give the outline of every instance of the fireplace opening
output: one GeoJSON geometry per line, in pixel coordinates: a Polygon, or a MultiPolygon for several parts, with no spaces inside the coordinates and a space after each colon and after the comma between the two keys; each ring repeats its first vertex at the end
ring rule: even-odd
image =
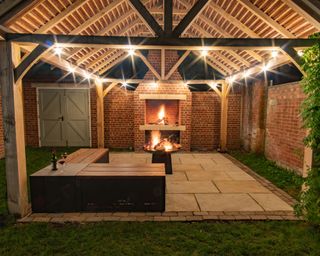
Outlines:
{"type": "Polygon", "coordinates": [[[163,131],[155,130],[151,130],[153,131],[147,130],[149,131],[145,131],[145,148],[146,150],[155,151],[171,151],[176,150],[181,148],[180,141],[180,132],[178,131],[167,131],[161,130],[163,131]]]}
{"type": "Polygon", "coordinates": [[[146,100],[146,118],[145,123],[149,125],[174,125],[178,126],[180,124],[179,115],[179,101],[177,100],[146,100]]]}

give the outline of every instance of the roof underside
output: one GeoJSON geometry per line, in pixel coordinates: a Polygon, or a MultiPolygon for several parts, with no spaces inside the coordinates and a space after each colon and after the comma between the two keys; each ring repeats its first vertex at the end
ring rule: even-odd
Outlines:
{"type": "MultiPolygon", "coordinates": [[[[119,36],[131,36],[154,37],[154,33],[147,23],[133,7],[129,0],[40,0],[31,2],[30,7],[12,17],[2,25],[12,32],[21,33],[37,33],[83,35],[119,36]]],[[[305,38],[319,31],[319,26],[293,5],[291,0],[211,0],[204,7],[182,34],[181,37],[210,38],[305,38]]],[[[62,58],[86,70],[100,75],[104,74],[127,56],[127,52],[121,49],[95,48],[66,48],[62,58]]],[[[226,50],[222,51],[210,51],[206,59],[210,66],[225,76],[241,71],[257,64],[270,57],[270,52],[253,50],[226,50]]],[[[197,1],[191,0],[173,0],[173,12],[172,23],[174,29],[197,1]]],[[[163,29],[164,27],[164,9],[163,0],[142,0],[143,4],[163,29]]]]}

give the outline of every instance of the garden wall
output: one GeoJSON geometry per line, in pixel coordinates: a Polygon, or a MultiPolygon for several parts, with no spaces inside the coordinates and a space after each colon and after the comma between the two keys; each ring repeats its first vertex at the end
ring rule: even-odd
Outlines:
{"type": "Polygon", "coordinates": [[[303,166],[303,154],[304,150],[303,139],[305,135],[305,131],[302,127],[302,121],[299,114],[301,104],[305,96],[301,90],[299,82],[272,86],[268,86],[268,93],[266,99],[263,81],[258,81],[243,88],[243,110],[242,119],[241,142],[243,148],[249,151],[259,153],[264,153],[267,158],[275,162],[280,166],[294,170],[302,174],[303,166]],[[267,102],[267,110],[265,114],[266,104],[267,102]]]}

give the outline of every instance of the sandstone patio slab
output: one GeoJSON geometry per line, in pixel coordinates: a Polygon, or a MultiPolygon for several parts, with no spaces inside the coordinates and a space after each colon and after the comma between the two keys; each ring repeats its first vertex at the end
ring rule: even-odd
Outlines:
{"type": "Polygon", "coordinates": [[[196,194],[196,198],[199,204],[201,211],[221,211],[225,212],[230,211],[264,211],[248,194],[196,194]]]}
{"type": "Polygon", "coordinates": [[[200,171],[196,172],[186,172],[186,174],[188,178],[188,180],[193,181],[207,181],[211,180],[215,181],[224,180],[232,180],[232,178],[228,176],[229,175],[225,172],[217,171],[200,171]]]}
{"type": "Polygon", "coordinates": [[[255,200],[267,211],[291,211],[294,209],[293,208],[282,200],[277,196],[273,194],[260,194],[250,193],[250,194],[253,198],[255,200]]]}
{"type": "Polygon", "coordinates": [[[272,193],[258,182],[249,180],[251,181],[216,181],[214,182],[215,184],[222,193],[272,193]]]}
{"type": "Polygon", "coordinates": [[[180,171],[178,172],[173,172],[173,174],[169,175],[166,176],[166,180],[167,182],[174,181],[186,181],[188,180],[186,175],[185,172],[180,171]]]}
{"type": "Polygon", "coordinates": [[[182,211],[180,212],[189,211],[197,211],[201,210],[199,208],[196,200],[194,194],[167,194],[166,197],[166,210],[167,212],[176,211],[182,211]]]}
{"type": "Polygon", "coordinates": [[[173,172],[178,171],[196,171],[203,170],[200,164],[173,164],[173,172]]]}
{"type": "Polygon", "coordinates": [[[218,190],[211,181],[167,181],[167,193],[216,193],[220,192],[218,190]]]}

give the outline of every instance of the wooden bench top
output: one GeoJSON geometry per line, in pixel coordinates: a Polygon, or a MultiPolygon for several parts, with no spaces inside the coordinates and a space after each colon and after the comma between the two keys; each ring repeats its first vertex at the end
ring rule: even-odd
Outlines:
{"type": "Polygon", "coordinates": [[[85,163],[89,164],[94,162],[101,158],[102,157],[107,153],[108,153],[108,149],[100,148],[82,148],[67,156],[66,163],[81,163],[85,164],[85,163]]]}
{"type": "Polygon", "coordinates": [[[104,176],[108,177],[112,176],[116,177],[123,176],[165,176],[165,169],[164,164],[109,164],[93,163],[95,164],[90,164],[80,171],[76,176],[104,176]]]}

